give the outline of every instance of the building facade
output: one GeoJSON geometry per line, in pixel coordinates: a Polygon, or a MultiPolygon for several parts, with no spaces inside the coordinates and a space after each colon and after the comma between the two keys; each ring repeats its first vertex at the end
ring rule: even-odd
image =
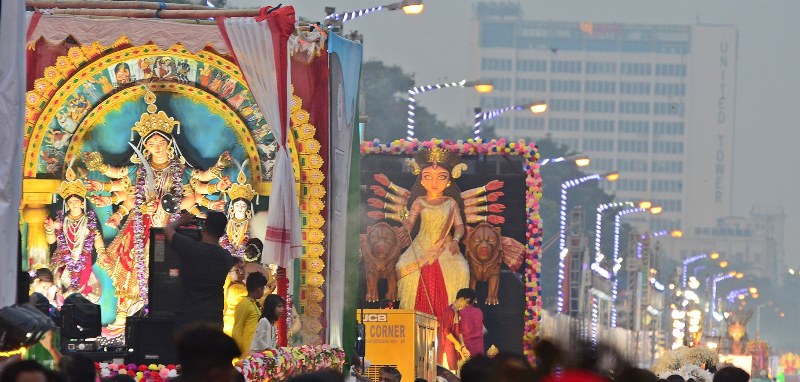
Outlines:
{"type": "Polygon", "coordinates": [[[484,110],[545,100],[549,103],[549,112],[539,115],[518,111],[493,120],[497,135],[512,139],[540,139],[547,136],[577,152],[589,155],[592,159],[589,172],[619,171],[622,176],[618,182],[601,184],[608,191],[616,193],[618,200],[650,200],[665,209],[659,216],[629,218],[642,232],[678,228],[691,232],[696,227],[713,227],[721,217],[731,216],[733,181],[734,104],[736,89],[737,30],[729,25],[643,25],[540,21],[526,19],[519,5],[512,3],[479,3],[475,6],[471,39],[471,78],[491,79],[495,85],[493,93],[477,96],[474,101],[484,110]]]}

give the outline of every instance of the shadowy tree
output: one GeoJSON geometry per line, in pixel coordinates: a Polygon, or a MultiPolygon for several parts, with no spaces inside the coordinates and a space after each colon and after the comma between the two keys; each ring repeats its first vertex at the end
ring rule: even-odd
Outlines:
{"type": "MultiPolygon", "coordinates": [[[[371,60],[363,63],[361,75],[362,92],[360,96],[365,98],[366,110],[360,111],[369,117],[364,133],[364,140],[378,139],[382,142],[387,142],[406,137],[408,110],[407,91],[416,85],[413,76],[404,72],[399,66],[388,66],[381,61],[371,60]]],[[[415,111],[415,137],[421,140],[428,140],[432,138],[452,139],[456,140],[469,138],[473,132],[469,126],[452,127],[441,121],[424,107],[417,105],[415,111]]]]}

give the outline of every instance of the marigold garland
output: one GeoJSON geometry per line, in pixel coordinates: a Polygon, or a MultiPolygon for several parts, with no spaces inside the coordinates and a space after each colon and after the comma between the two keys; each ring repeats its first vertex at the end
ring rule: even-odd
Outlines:
{"type": "Polygon", "coordinates": [[[245,358],[237,365],[237,369],[241,372],[246,381],[280,381],[299,374],[325,369],[335,369],[341,371],[345,360],[345,353],[343,349],[326,345],[315,346],[305,345],[298,347],[287,347],[275,349],[269,349],[259,353],[255,353],[245,358]]]}

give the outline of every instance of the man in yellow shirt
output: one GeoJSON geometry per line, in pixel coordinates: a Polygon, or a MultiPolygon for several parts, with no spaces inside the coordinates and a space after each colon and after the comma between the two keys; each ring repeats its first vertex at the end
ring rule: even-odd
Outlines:
{"type": "Polygon", "coordinates": [[[257,301],[262,298],[265,292],[265,288],[268,282],[267,278],[261,272],[255,272],[248,275],[245,283],[248,294],[242,301],[237,304],[234,313],[234,322],[231,336],[236,342],[242,352],[242,357],[247,356],[261,313],[261,308],[257,301]]]}

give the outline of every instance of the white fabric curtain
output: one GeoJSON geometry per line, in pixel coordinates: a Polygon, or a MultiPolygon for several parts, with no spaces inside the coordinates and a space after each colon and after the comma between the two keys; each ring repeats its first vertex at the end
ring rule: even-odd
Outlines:
{"type": "Polygon", "coordinates": [[[253,18],[225,18],[224,24],[231,47],[257,104],[274,134],[279,145],[274,168],[269,206],[268,221],[262,261],[289,268],[293,259],[299,257],[302,249],[298,201],[292,164],[286,148],[289,133],[288,128],[289,120],[288,116],[281,116],[281,102],[289,109],[290,96],[289,83],[289,54],[286,46],[275,46],[277,41],[270,27],[271,18],[259,22],[253,18]],[[276,49],[283,49],[286,54],[275,54],[276,49]],[[286,76],[283,87],[278,76],[286,76]],[[285,62],[278,62],[280,56],[285,57],[285,62]],[[281,65],[285,65],[286,70],[282,74],[281,65]]]}
{"type": "Polygon", "coordinates": [[[19,257],[17,250],[19,241],[19,212],[22,187],[22,151],[24,120],[25,68],[25,50],[26,22],[24,0],[2,0],[0,4],[0,117],[0,171],[0,224],[0,242],[3,246],[0,250],[0,308],[15,303],[16,285],[19,257]]]}

